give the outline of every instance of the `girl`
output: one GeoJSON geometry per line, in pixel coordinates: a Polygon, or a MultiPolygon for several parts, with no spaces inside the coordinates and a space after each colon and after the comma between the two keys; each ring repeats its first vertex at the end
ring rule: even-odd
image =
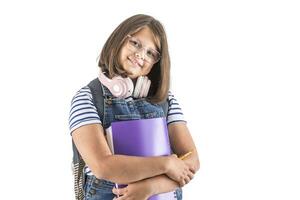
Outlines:
{"type": "MultiPolygon", "coordinates": [[[[181,188],[191,180],[200,166],[196,148],[183,117],[181,110],[173,94],[169,92],[170,70],[170,64],[166,34],[161,23],[152,17],[140,14],[130,17],[120,24],[110,36],[103,47],[98,65],[100,69],[99,79],[102,86],[105,112],[101,113],[97,112],[96,106],[89,86],[81,88],[72,99],[69,121],[71,135],[74,143],[83,160],[86,164],[84,169],[85,181],[82,186],[85,199],[102,200],[114,199],[121,200],[145,200],[153,195],[176,190],[176,199],[182,199],[181,188]],[[114,121],[123,120],[126,115],[126,120],[163,117],[161,103],[168,101],[168,113],[166,117],[171,148],[174,154],[169,156],[145,157],[118,155],[113,155],[110,150],[105,138],[105,129],[114,121]],[[145,90],[150,87],[148,94],[136,94],[129,88],[130,94],[126,96],[118,95],[119,88],[111,87],[105,82],[110,82],[109,79],[119,79],[130,80],[134,86],[138,85],[138,78],[147,76],[149,80],[145,90]],[[191,155],[182,160],[176,156],[185,154],[192,150],[191,155]],[[126,188],[116,188],[114,183],[127,184],[126,188]]],[[[80,189],[78,185],[74,189],[80,189]]]]}

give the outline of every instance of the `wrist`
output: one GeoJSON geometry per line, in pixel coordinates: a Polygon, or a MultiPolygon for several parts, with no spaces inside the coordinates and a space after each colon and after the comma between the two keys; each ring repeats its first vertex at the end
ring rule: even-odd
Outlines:
{"type": "Polygon", "coordinates": [[[145,188],[147,188],[146,191],[146,192],[148,195],[148,197],[152,197],[151,196],[156,194],[157,192],[156,184],[154,184],[153,179],[154,178],[150,178],[142,180],[144,181],[146,186],[145,188]]]}
{"type": "Polygon", "coordinates": [[[170,170],[171,156],[165,156],[163,157],[162,168],[163,174],[167,174],[169,171],[170,170]]]}

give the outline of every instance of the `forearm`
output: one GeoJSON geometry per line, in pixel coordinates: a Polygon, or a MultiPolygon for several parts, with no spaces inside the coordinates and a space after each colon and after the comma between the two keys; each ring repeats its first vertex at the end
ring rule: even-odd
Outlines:
{"type": "Polygon", "coordinates": [[[166,163],[168,158],[164,156],[156,157],[138,157],[132,156],[116,155],[112,155],[106,157],[99,166],[99,172],[97,178],[101,178],[115,182],[121,184],[128,184],[134,182],[151,177],[159,175],[166,173],[167,168],[166,167],[166,163]]]}
{"type": "MultiPolygon", "coordinates": [[[[173,191],[178,188],[180,187],[179,183],[177,182],[165,175],[160,175],[158,176],[152,177],[145,180],[146,181],[148,182],[149,186],[153,192],[152,195],[168,192],[173,191]]],[[[200,164],[197,155],[193,155],[189,157],[185,159],[184,158],[184,162],[190,166],[190,170],[192,170],[194,174],[194,176],[199,169],[200,168],[200,164]]]]}
{"type": "Polygon", "coordinates": [[[192,172],[193,170],[194,175],[200,168],[200,162],[198,158],[198,155],[196,154],[190,154],[192,155],[188,157],[183,160],[189,167],[192,172]]]}
{"type": "Polygon", "coordinates": [[[175,181],[169,178],[168,176],[164,175],[159,175],[145,180],[143,181],[147,181],[149,185],[150,188],[151,186],[152,195],[169,192],[173,191],[181,186],[175,181]]]}

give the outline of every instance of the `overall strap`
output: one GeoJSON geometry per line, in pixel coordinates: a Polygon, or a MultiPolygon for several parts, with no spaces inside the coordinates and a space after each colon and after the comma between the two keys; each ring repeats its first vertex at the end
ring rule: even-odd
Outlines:
{"type": "Polygon", "coordinates": [[[168,114],[169,104],[168,99],[165,100],[165,101],[160,104],[163,110],[165,118],[166,116],[166,119],[168,114]]]}

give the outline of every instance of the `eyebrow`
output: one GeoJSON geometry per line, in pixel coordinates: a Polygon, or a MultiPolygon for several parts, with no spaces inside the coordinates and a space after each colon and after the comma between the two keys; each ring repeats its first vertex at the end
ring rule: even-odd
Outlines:
{"type": "MultiPolygon", "coordinates": [[[[159,52],[159,51],[155,43],[154,44],[154,49],[152,46],[150,47],[151,49],[156,51],[159,52]]],[[[130,35],[130,36],[136,38],[143,46],[144,42],[143,44],[142,42],[138,37],[130,35]]],[[[151,41],[151,43],[152,43],[152,42],[151,41]]]]}

